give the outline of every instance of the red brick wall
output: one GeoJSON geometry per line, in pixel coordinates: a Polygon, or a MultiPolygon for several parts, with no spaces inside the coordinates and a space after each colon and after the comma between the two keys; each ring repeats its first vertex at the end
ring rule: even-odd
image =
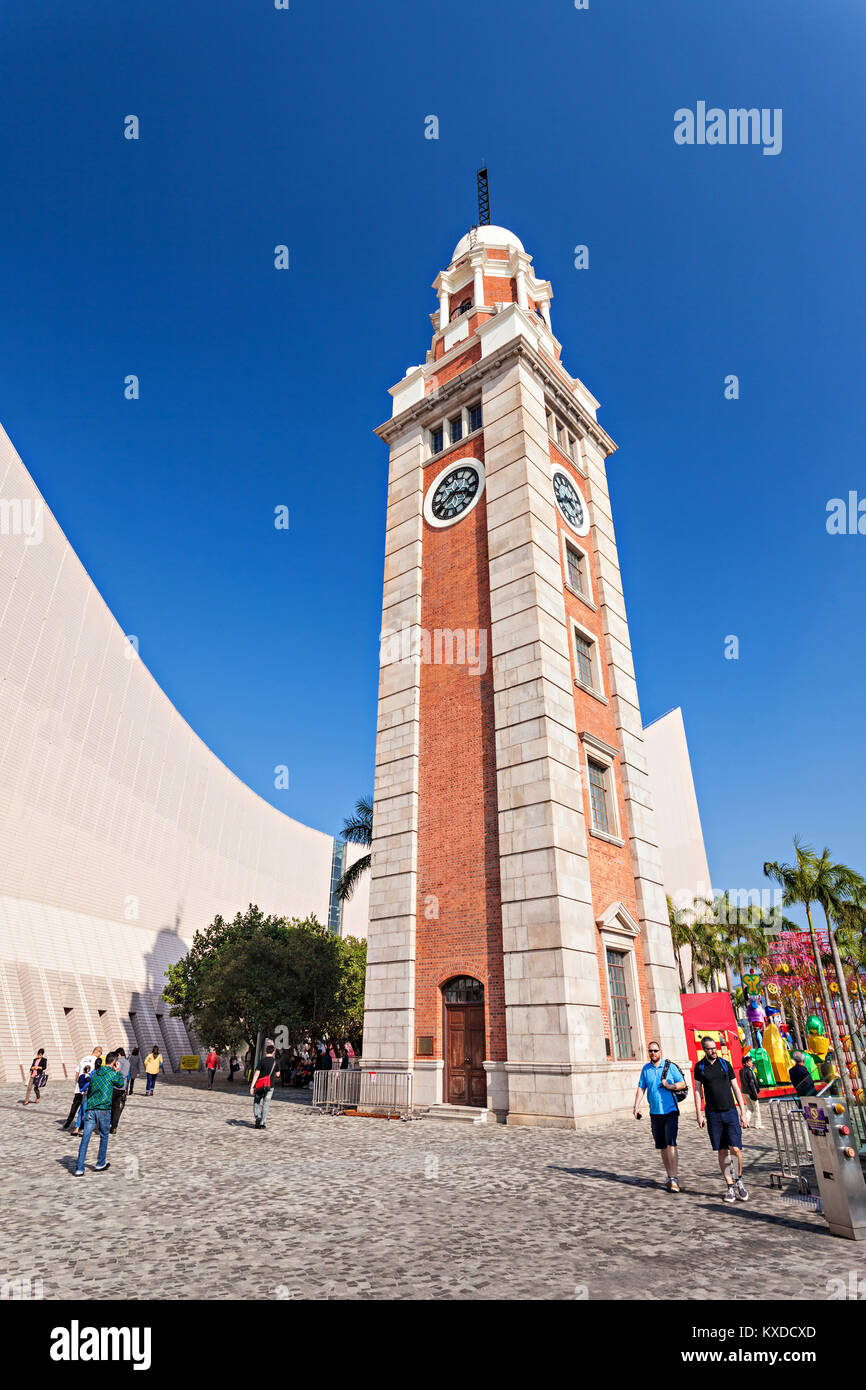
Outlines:
{"type": "MultiPolygon", "coordinates": [[[[613,748],[617,747],[617,734],[600,612],[598,608],[598,589],[590,536],[580,537],[572,532],[556,509],[566,615],[569,624],[568,637],[572,679],[576,677],[571,623],[575,620],[595,638],[607,704],[603,704],[579,686],[574,686],[575,715],[578,734],[586,730],[613,748]],[[562,535],[572,541],[585,555],[584,567],[595,611],[567,588],[562,535]]],[[[586,771],[586,748],[581,741],[581,776],[587,832],[587,846],[594,915],[598,918],[615,901],[621,901],[635,919],[639,920],[632,859],[628,843],[626,814],[619,761],[614,766],[614,776],[620,837],[627,841],[620,847],[590,835],[591,813],[586,771]]],[[[550,440],[550,459],[572,478],[581,493],[591,505],[591,491],[589,483],[555,444],[550,440]]],[[[650,1017],[641,943],[637,938],[635,948],[639,995],[645,1035],[650,1037],[650,1017]]],[[[608,1008],[608,989],[606,956],[601,934],[597,932],[596,943],[602,992],[605,1032],[612,1038],[608,1008]]]]}
{"type": "MultiPolygon", "coordinates": [[[[437,389],[437,386],[444,384],[481,359],[481,343],[476,341],[469,349],[438,369],[434,377],[429,377],[426,384],[425,394],[430,394],[437,389]]],[[[445,340],[440,340],[439,347],[445,340]]]]}
{"type": "Polygon", "coordinates": [[[516,283],[513,279],[497,277],[484,277],[484,303],[488,305],[501,302],[517,302],[516,283]]]}
{"type": "MultiPolygon", "coordinates": [[[[485,630],[487,637],[487,668],[484,675],[471,675],[463,665],[421,664],[418,894],[416,948],[416,1035],[433,1035],[435,1057],[442,1057],[442,985],[454,975],[468,974],[484,983],[488,1060],[502,1060],[506,1057],[492,667],[489,645],[490,614],[486,500],[483,496],[471,513],[453,526],[437,530],[424,523],[423,546],[422,627],[432,634],[435,629],[485,630]]],[[[483,461],[483,441],[478,437],[453,449],[454,456],[471,456],[483,461]]],[[[425,489],[445,464],[440,454],[425,467],[425,489]]]]}

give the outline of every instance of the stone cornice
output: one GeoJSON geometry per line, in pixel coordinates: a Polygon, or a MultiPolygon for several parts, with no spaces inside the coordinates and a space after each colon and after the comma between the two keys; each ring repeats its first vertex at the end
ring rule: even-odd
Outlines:
{"type": "Polygon", "coordinates": [[[422,425],[439,417],[450,403],[455,403],[465,394],[469,394],[494,371],[499,369],[513,359],[525,361],[542,381],[555,404],[559,407],[565,421],[573,426],[576,433],[590,436],[606,457],[615,452],[618,446],[573,394],[541,354],[522,335],[516,337],[488,356],[473,364],[431,393],[376,428],[375,433],[389,446],[412,425],[422,425]]]}
{"type": "Polygon", "coordinates": [[[618,759],[619,755],[618,749],[608,744],[589,731],[583,730],[578,732],[581,740],[597,751],[605,754],[613,759],[618,759]]]}

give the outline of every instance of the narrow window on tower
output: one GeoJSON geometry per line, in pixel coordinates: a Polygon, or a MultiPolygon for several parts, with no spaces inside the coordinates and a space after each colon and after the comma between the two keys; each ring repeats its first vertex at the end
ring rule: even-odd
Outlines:
{"type": "Polygon", "coordinates": [[[567,437],[567,453],[572,460],[576,460],[576,442],[573,436],[570,433],[567,437]]]}
{"type": "Polygon", "coordinates": [[[555,423],[556,438],[556,442],[559,448],[564,451],[564,431],[562,426],[557,419],[555,423]]]}
{"type": "Polygon", "coordinates": [[[583,635],[579,630],[575,629],[575,657],[577,672],[577,678],[580,683],[590,689],[595,689],[593,665],[593,649],[595,644],[583,635]]]}
{"type": "Polygon", "coordinates": [[[635,1055],[630,1018],[630,1005],[626,974],[626,953],[607,948],[608,981],[609,985],[615,1054],[617,1060],[632,1059],[635,1055]]]}
{"type": "Polygon", "coordinates": [[[570,543],[566,542],[567,581],[570,588],[585,598],[587,590],[585,574],[585,556],[570,543]]]}
{"type": "Polygon", "coordinates": [[[454,444],[462,439],[463,429],[462,415],[458,415],[449,420],[450,436],[450,442],[454,444]]]}
{"type": "Polygon", "coordinates": [[[610,815],[610,801],[608,781],[610,769],[589,759],[587,763],[591,811],[593,828],[609,836],[614,833],[610,815]]]}
{"type": "Polygon", "coordinates": [[[434,455],[439,453],[443,450],[444,444],[444,431],[442,425],[431,431],[431,450],[434,455]]]}
{"type": "Polygon", "coordinates": [[[482,427],[482,410],[481,403],[477,402],[468,408],[469,426],[469,431],[474,432],[482,427]]]}
{"type": "Polygon", "coordinates": [[[547,414],[547,425],[548,433],[552,439],[554,436],[554,417],[552,413],[548,411],[547,414]]]}

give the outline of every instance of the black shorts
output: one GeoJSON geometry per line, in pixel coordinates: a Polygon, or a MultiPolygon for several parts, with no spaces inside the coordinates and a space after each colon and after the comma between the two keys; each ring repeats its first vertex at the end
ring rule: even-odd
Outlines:
{"type": "Polygon", "coordinates": [[[738,1112],[736,1107],[724,1112],[705,1111],[706,1124],[713,1150],[733,1148],[742,1149],[742,1131],[738,1112]]]}
{"type": "Polygon", "coordinates": [[[653,1138],[657,1149],[662,1149],[667,1147],[676,1146],[678,1131],[679,1111],[675,1110],[664,1114],[651,1114],[650,1118],[653,1138]]]}

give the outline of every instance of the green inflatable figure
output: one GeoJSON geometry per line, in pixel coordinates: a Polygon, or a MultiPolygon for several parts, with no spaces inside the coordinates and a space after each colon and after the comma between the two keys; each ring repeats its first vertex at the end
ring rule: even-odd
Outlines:
{"type": "Polygon", "coordinates": [[[811,1056],[820,1067],[830,1046],[829,1040],[826,1036],[824,1023],[819,1016],[813,1014],[806,1019],[807,1043],[811,1056]]]}
{"type": "Polygon", "coordinates": [[[759,1083],[763,1087],[774,1087],[779,1084],[775,1077],[769,1055],[764,1049],[752,1047],[750,1051],[759,1083]]]}
{"type": "Polygon", "coordinates": [[[813,1081],[817,1083],[821,1083],[821,1075],[820,1068],[813,1055],[809,1052],[804,1052],[804,1064],[811,1076],[813,1081]]]}

